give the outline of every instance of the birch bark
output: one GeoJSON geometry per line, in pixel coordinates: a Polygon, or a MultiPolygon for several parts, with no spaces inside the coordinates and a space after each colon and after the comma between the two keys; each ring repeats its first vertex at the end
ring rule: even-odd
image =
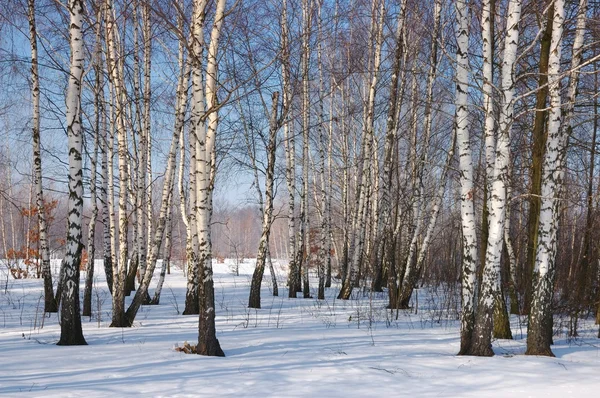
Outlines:
{"type": "Polygon", "coordinates": [[[302,168],[302,185],[300,195],[300,244],[298,248],[298,258],[300,259],[298,265],[301,269],[303,298],[310,298],[309,277],[310,241],[310,225],[308,213],[309,207],[309,150],[310,128],[310,106],[309,77],[310,53],[310,40],[312,0],[302,0],[302,62],[302,129],[303,145],[302,168]]]}
{"type": "Polygon", "coordinates": [[[99,213],[97,199],[97,162],[100,143],[100,138],[105,127],[104,98],[103,80],[101,35],[102,27],[102,11],[100,7],[98,11],[96,34],[96,47],[94,63],[95,80],[94,95],[95,119],[94,132],[94,147],[92,156],[90,162],[90,200],[92,204],[92,213],[88,227],[88,262],[86,266],[86,274],[82,315],[85,316],[91,316],[92,287],[93,282],[95,254],[95,230],[97,218],[99,213]]]}
{"type": "Polygon", "coordinates": [[[554,0],[553,23],[548,73],[548,85],[550,100],[548,127],[548,137],[545,150],[541,191],[541,201],[533,282],[533,289],[529,319],[526,355],[537,355],[554,356],[550,347],[552,340],[552,302],[556,255],[560,199],[564,174],[566,152],[571,126],[572,116],[579,77],[579,67],[582,57],[583,41],[587,0],[580,0],[575,39],[573,45],[573,55],[571,61],[570,81],[565,110],[561,109],[560,76],[560,66],[565,15],[564,0],[554,0]]]}
{"type": "MultiPolygon", "coordinates": [[[[285,152],[286,158],[286,182],[288,194],[288,250],[289,254],[288,275],[288,298],[296,298],[297,291],[300,291],[300,273],[298,264],[296,261],[296,227],[295,204],[296,181],[295,160],[295,141],[292,122],[287,112],[284,116],[283,127],[285,152]]],[[[290,75],[290,60],[289,33],[287,17],[287,0],[282,0],[282,12],[280,21],[281,37],[282,74],[283,88],[282,102],[285,109],[289,108],[292,99],[290,75]]]]}
{"type": "Polygon", "coordinates": [[[466,354],[471,344],[474,321],[474,300],[477,260],[477,247],[476,224],[474,208],[474,195],[472,151],[469,134],[468,106],[468,82],[469,68],[468,59],[469,27],[468,0],[457,0],[455,4],[456,12],[456,22],[455,31],[457,44],[456,63],[455,124],[459,161],[460,183],[461,224],[463,247],[461,283],[462,294],[461,301],[462,305],[461,324],[461,346],[459,354],[466,354]]]}
{"type": "MultiPolygon", "coordinates": [[[[215,177],[216,157],[215,144],[218,122],[217,79],[219,39],[225,16],[225,0],[218,0],[208,48],[206,72],[206,87],[204,91],[206,98],[206,116],[198,113],[203,107],[201,71],[197,70],[198,64],[194,64],[193,71],[193,90],[194,112],[192,119],[197,137],[197,165],[199,172],[196,180],[198,193],[196,208],[198,234],[199,238],[198,255],[200,268],[199,331],[197,353],[201,355],[216,356],[225,356],[216,337],[213,271],[212,267],[210,226],[212,211],[212,197],[215,177]]],[[[198,23],[201,19],[205,4],[205,0],[196,0],[195,4],[194,19],[194,56],[198,56],[198,40],[202,26],[198,23]]]]}
{"type": "Polygon", "coordinates": [[[69,0],[68,7],[70,18],[69,30],[71,51],[70,70],[66,102],[66,112],[69,158],[69,175],[68,224],[65,257],[63,261],[64,267],[64,276],[61,303],[61,333],[58,345],[86,345],[82,330],[80,310],[79,291],[81,257],[83,248],[82,237],[83,188],[82,173],[82,148],[81,109],[81,82],[84,64],[83,33],[83,17],[84,10],[82,0],[69,0]]]}
{"type": "Polygon", "coordinates": [[[269,240],[273,218],[274,182],[275,160],[277,140],[277,132],[279,127],[277,111],[278,107],[279,92],[274,92],[272,96],[272,109],[270,117],[269,138],[266,150],[267,154],[267,167],[265,181],[264,205],[263,210],[262,231],[259,243],[255,270],[252,278],[248,308],[261,308],[260,297],[260,291],[266,263],[269,252],[269,240]]]}
{"type": "Polygon", "coordinates": [[[53,289],[49,250],[47,232],[47,224],[44,203],[42,177],[42,165],[40,135],[40,96],[37,43],[37,32],[35,14],[35,0],[28,0],[28,14],[30,34],[31,56],[31,85],[33,113],[32,118],[33,170],[34,183],[36,196],[36,204],[38,219],[39,242],[42,265],[42,274],[44,281],[44,312],[57,312],[58,308],[53,289]]]}
{"type": "Polygon", "coordinates": [[[128,246],[127,236],[128,222],[128,211],[127,198],[128,188],[127,183],[129,174],[127,170],[128,164],[128,153],[127,132],[125,124],[125,89],[122,79],[122,61],[118,58],[117,43],[117,30],[112,0],[107,0],[105,7],[107,51],[107,65],[109,73],[109,79],[112,86],[118,148],[119,192],[118,234],[119,238],[119,259],[113,262],[113,311],[111,327],[124,327],[128,325],[125,315],[125,288],[128,254],[127,250],[128,246]]]}
{"type": "Polygon", "coordinates": [[[521,10],[521,0],[510,0],[508,7],[507,22],[502,69],[502,108],[500,119],[498,137],[495,152],[494,171],[489,200],[489,213],[488,238],[483,276],[478,304],[474,334],[469,354],[479,356],[494,356],[491,346],[492,331],[494,327],[494,312],[495,308],[504,306],[502,293],[500,289],[500,265],[507,205],[506,194],[510,161],[510,133],[513,117],[514,80],[513,72],[517,53],[519,35],[519,25],[521,10]]]}

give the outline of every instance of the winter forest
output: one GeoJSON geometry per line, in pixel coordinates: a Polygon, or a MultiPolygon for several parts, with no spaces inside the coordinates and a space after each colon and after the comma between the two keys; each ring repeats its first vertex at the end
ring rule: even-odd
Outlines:
{"type": "Polygon", "coordinates": [[[124,394],[123,389],[152,396],[214,396],[244,393],[249,396],[314,395],[397,395],[400,390],[423,396],[594,395],[600,345],[600,160],[596,156],[600,117],[600,2],[591,0],[3,0],[0,11],[0,352],[7,362],[0,372],[0,394],[27,391],[39,396],[124,394]]]}

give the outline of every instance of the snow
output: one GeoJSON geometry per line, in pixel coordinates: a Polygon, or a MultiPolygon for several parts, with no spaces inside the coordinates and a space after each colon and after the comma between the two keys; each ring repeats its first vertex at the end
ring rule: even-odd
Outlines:
{"type": "Polygon", "coordinates": [[[0,395],[42,397],[66,397],[147,396],[151,397],[222,396],[266,397],[329,396],[360,397],[364,396],[519,397],[596,397],[600,384],[597,374],[600,364],[600,346],[595,336],[595,327],[590,323],[582,331],[583,338],[568,341],[564,335],[555,337],[554,358],[524,356],[526,335],[517,318],[513,319],[513,333],[517,340],[494,340],[495,358],[458,357],[459,337],[456,311],[442,311],[440,296],[419,288],[419,311],[401,311],[397,321],[385,308],[385,292],[372,297],[356,289],[350,301],[335,300],[339,286],[327,290],[327,299],[321,302],[314,299],[288,299],[284,282],[286,271],[277,265],[280,297],[272,297],[267,268],[262,291],[262,310],[246,309],[253,266],[251,259],[240,265],[240,276],[232,275],[232,260],[225,264],[215,264],[215,298],[218,337],[226,355],[225,359],[177,353],[173,348],[187,341],[196,344],[198,316],[182,316],[186,282],[181,270],[175,269],[166,278],[160,306],[142,306],[132,328],[109,328],[111,302],[100,262],[96,264],[92,318],[84,318],[84,335],[89,345],[72,347],[56,346],[61,331],[55,314],[43,319],[42,279],[15,280],[8,276],[4,265],[0,270],[0,395]]]}

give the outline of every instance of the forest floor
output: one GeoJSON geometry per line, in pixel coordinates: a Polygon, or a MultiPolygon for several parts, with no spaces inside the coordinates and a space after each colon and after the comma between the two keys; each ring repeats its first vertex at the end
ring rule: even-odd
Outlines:
{"type": "Polygon", "coordinates": [[[514,340],[495,340],[493,358],[459,357],[459,329],[456,294],[420,288],[413,299],[413,308],[396,314],[385,309],[387,299],[384,293],[372,294],[356,290],[351,301],[336,300],[339,283],[327,291],[327,300],[288,298],[284,270],[278,267],[279,297],[273,297],[268,269],[263,282],[262,310],[247,309],[249,284],[253,269],[252,260],[241,264],[239,277],[232,274],[233,264],[229,259],[225,264],[215,264],[215,289],[218,339],[227,357],[218,358],[184,354],[175,350],[186,342],[196,344],[198,316],[182,316],[186,283],[181,270],[175,269],[167,275],[159,306],[142,306],[132,328],[109,328],[111,300],[100,263],[96,267],[92,318],[83,318],[84,335],[89,345],[72,347],[56,346],[60,333],[56,314],[43,317],[42,281],[37,279],[15,280],[7,276],[5,266],[0,271],[0,395],[43,397],[114,397],[143,395],[147,397],[210,397],[227,396],[250,397],[375,397],[417,396],[422,397],[597,397],[600,390],[600,341],[595,338],[598,328],[591,322],[583,324],[578,339],[568,339],[557,320],[558,331],[553,348],[556,358],[524,356],[526,331],[521,318],[512,318],[514,340]]]}

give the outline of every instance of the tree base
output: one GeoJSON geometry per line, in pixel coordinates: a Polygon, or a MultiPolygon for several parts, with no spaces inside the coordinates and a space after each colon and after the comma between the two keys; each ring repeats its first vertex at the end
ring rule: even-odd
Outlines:
{"type": "Polygon", "coordinates": [[[152,301],[152,300],[148,292],[146,292],[145,296],[142,302],[142,305],[150,305],[152,301]]]}
{"type": "Polygon", "coordinates": [[[208,344],[204,346],[201,347],[200,345],[196,346],[197,352],[195,352],[199,355],[210,356],[221,357],[225,357],[225,355],[223,351],[220,346],[219,340],[215,338],[215,339],[208,344]]]}
{"type": "Polygon", "coordinates": [[[113,319],[109,327],[114,327],[127,328],[132,326],[132,322],[124,315],[125,316],[118,318],[120,319],[113,319]]]}
{"type": "Polygon", "coordinates": [[[83,336],[79,336],[81,337],[74,337],[63,339],[61,336],[61,338],[57,344],[59,346],[69,346],[84,345],[88,345],[83,336]]]}
{"type": "Polygon", "coordinates": [[[466,353],[459,353],[459,355],[468,356],[487,357],[491,357],[495,355],[491,346],[475,346],[468,350],[466,350],[466,353]]]}
{"type": "Polygon", "coordinates": [[[554,357],[555,357],[554,353],[552,351],[549,347],[528,347],[525,353],[525,355],[541,356],[554,357]]]}

